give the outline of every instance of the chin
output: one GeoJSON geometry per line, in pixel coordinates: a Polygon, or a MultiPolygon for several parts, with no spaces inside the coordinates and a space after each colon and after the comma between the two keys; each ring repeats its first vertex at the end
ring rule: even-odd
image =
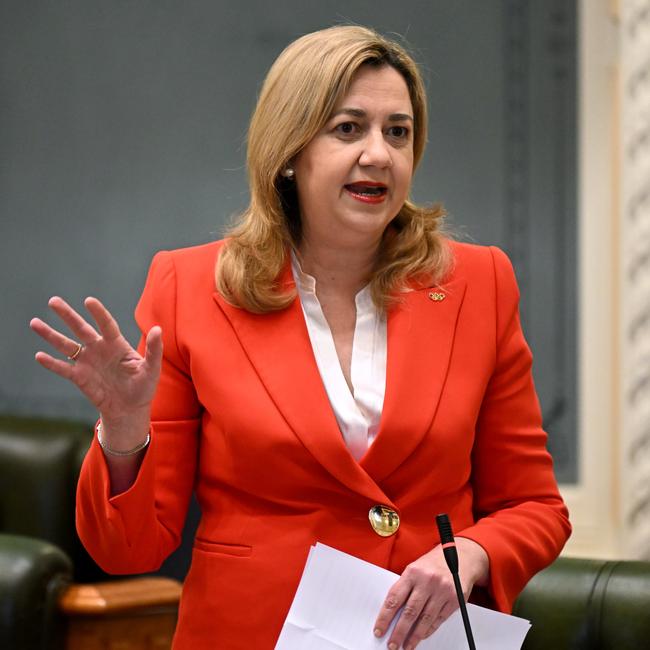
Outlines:
{"type": "Polygon", "coordinates": [[[377,218],[373,215],[365,215],[352,220],[347,220],[340,225],[350,232],[354,232],[360,235],[381,237],[381,236],[392,220],[392,219],[377,218]]]}

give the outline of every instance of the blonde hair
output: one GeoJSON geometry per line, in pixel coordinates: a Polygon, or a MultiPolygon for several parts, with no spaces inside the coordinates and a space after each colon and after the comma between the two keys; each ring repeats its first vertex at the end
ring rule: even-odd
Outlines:
{"type": "MultiPolygon", "coordinates": [[[[247,163],[251,197],[249,206],[231,229],[216,266],[216,286],[230,303],[256,313],[262,313],[285,308],[295,299],[295,289],[279,286],[289,250],[300,243],[301,229],[295,184],[280,173],[323,127],[330,117],[337,102],[348,90],[356,72],[362,65],[393,66],[406,81],[414,113],[413,151],[414,169],[422,157],[427,137],[427,111],[424,85],[416,64],[401,46],[369,29],[358,26],[338,26],[305,35],[289,45],[274,62],[263,85],[248,131],[247,163]]],[[[378,308],[385,310],[395,298],[395,294],[406,289],[411,281],[438,282],[448,266],[449,252],[440,231],[444,211],[441,206],[421,207],[407,200],[384,233],[370,282],[372,297],[378,308]]]]}

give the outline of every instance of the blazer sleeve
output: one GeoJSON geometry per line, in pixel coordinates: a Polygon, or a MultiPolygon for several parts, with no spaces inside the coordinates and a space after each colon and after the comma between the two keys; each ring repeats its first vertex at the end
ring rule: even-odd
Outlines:
{"type": "Polygon", "coordinates": [[[110,497],[110,480],[103,452],[95,437],[82,465],[77,491],[76,525],[80,538],[93,559],[107,572],[116,574],[148,572],[158,569],[161,563],[179,544],[195,477],[201,409],[190,376],[188,360],[183,357],[176,340],[176,277],[173,256],[170,252],[160,252],[153,259],[144,290],[136,310],[136,320],[142,333],[139,349],[142,354],[145,334],[155,325],[161,325],[163,337],[163,362],[160,380],[152,406],[151,439],[134,484],[124,493],[110,497]]]}
{"type": "Polygon", "coordinates": [[[502,611],[510,611],[515,599],[530,578],[557,557],[570,534],[568,512],[559,493],[554,475],[552,459],[546,448],[547,437],[542,427],[542,416],[532,377],[532,355],[523,335],[519,317],[519,293],[513,269],[506,255],[498,249],[491,248],[494,271],[496,303],[496,356],[494,370],[488,385],[478,419],[472,457],[472,480],[474,495],[475,524],[457,534],[474,540],[486,550],[490,561],[490,577],[489,592],[497,608],[502,611]]]}

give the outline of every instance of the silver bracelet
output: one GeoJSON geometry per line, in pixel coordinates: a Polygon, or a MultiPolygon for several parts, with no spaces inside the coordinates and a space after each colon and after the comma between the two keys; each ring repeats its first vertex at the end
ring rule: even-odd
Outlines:
{"type": "Polygon", "coordinates": [[[150,442],[150,433],[148,432],[145,440],[134,448],[125,451],[115,450],[107,446],[102,440],[101,436],[103,429],[101,419],[97,425],[97,439],[100,446],[104,452],[112,456],[125,457],[134,455],[146,448],[150,442]]]}

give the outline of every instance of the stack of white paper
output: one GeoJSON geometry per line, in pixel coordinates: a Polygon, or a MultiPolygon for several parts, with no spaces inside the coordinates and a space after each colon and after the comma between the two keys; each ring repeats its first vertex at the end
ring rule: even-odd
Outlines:
{"type": "MultiPolygon", "coordinates": [[[[398,575],[322,544],[318,543],[310,552],[300,584],[276,646],[276,650],[372,650],[386,647],[390,632],[381,639],[373,637],[373,626],[387,592],[397,579],[398,575]]],[[[477,650],[520,650],[530,626],[529,621],[469,604],[468,611],[477,650]]],[[[418,650],[465,650],[468,646],[460,613],[458,609],[433,635],[418,645],[418,650]]]]}

